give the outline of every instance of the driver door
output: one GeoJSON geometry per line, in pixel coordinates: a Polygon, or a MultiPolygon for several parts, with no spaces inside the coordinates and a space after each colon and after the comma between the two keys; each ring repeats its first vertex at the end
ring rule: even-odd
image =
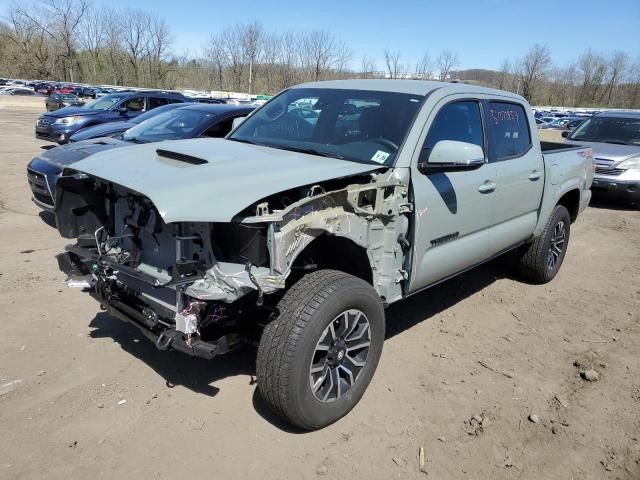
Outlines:
{"type": "Polygon", "coordinates": [[[496,179],[496,165],[488,162],[486,133],[484,125],[481,101],[462,98],[455,100],[450,96],[440,102],[433,110],[421,139],[422,148],[415,155],[412,165],[412,184],[415,208],[414,215],[414,243],[412,273],[409,291],[415,291],[443,280],[488,258],[490,243],[490,231],[494,210],[496,179]],[[468,168],[464,167],[418,170],[418,162],[428,162],[430,152],[440,140],[452,140],[481,146],[484,154],[484,163],[468,168]]]}

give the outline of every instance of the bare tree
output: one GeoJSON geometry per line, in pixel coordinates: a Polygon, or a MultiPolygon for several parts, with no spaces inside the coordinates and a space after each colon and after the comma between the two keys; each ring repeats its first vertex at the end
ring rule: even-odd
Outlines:
{"type": "Polygon", "coordinates": [[[434,63],[427,51],[425,51],[420,61],[416,65],[415,69],[415,73],[418,78],[429,79],[433,78],[434,68],[434,63]]]}
{"type": "Polygon", "coordinates": [[[75,77],[74,72],[74,63],[76,59],[76,45],[78,30],[82,19],[89,7],[88,0],[47,0],[38,7],[16,3],[12,4],[11,9],[21,16],[29,20],[39,29],[56,42],[58,50],[58,56],[64,60],[69,79],[72,83],[75,77]]]}
{"type": "Polygon", "coordinates": [[[283,89],[297,82],[300,74],[300,68],[299,60],[301,56],[297,46],[302,42],[300,35],[290,31],[283,34],[281,40],[281,47],[279,63],[281,72],[280,76],[280,80],[278,85],[278,89],[283,89]]]}
{"type": "Polygon", "coordinates": [[[360,74],[361,78],[370,78],[373,76],[373,72],[376,70],[376,66],[373,60],[366,55],[363,55],[361,61],[360,74]]]}
{"type": "Polygon", "coordinates": [[[341,60],[344,53],[340,44],[333,35],[326,31],[312,31],[302,35],[301,61],[303,69],[307,70],[312,80],[316,81],[321,80],[326,72],[335,67],[341,60]]]}
{"type": "Polygon", "coordinates": [[[169,59],[169,53],[172,41],[172,37],[169,29],[164,19],[156,17],[151,17],[148,32],[148,45],[147,49],[149,73],[149,84],[164,87],[168,87],[168,75],[170,71],[168,59],[169,59]]]}
{"type": "Polygon", "coordinates": [[[224,87],[224,81],[223,77],[225,68],[227,67],[226,56],[222,47],[222,43],[219,37],[212,33],[209,40],[204,47],[204,52],[206,61],[211,74],[209,78],[209,90],[215,88],[221,91],[224,87]]]}
{"type": "Polygon", "coordinates": [[[578,101],[580,104],[595,105],[598,94],[601,88],[607,72],[607,64],[604,58],[589,49],[578,59],[578,66],[581,76],[581,83],[578,95],[578,101]]]}
{"type": "Polygon", "coordinates": [[[386,67],[390,78],[393,79],[399,78],[398,77],[400,66],[400,61],[401,55],[400,51],[392,51],[387,48],[384,53],[386,67]]]}
{"type": "Polygon", "coordinates": [[[505,59],[502,63],[500,69],[497,88],[504,90],[512,90],[514,83],[513,78],[514,76],[512,63],[509,59],[505,59]]]}
{"type": "Polygon", "coordinates": [[[127,9],[120,17],[121,39],[126,58],[132,69],[132,80],[135,85],[141,85],[141,78],[140,71],[142,60],[148,53],[149,45],[149,31],[150,17],[148,13],[138,10],[127,9]]]}
{"type": "Polygon", "coordinates": [[[241,91],[245,66],[244,59],[245,61],[244,49],[242,43],[242,25],[236,25],[234,26],[225,28],[219,38],[222,50],[224,54],[226,63],[230,71],[231,81],[232,88],[236,91],[241,91]]]}
{"type": "Polygon", "coordinates": [[[14,4],[10,6],[8,18],[9,23],[2,30],[2,37],[8,39],[15,48],[8,56],[15,69],[20,72],[32,71],[40,78],[48,78],[53,74],[54,60],[54,51],[53,46],[49,40],[49,35],[28,15],[14,4]]]}
{"type": "Polygon", "coordinates": [[[268,33],[263,36],[262,59],[264,66],[263,70],[266,77],[266,92],[272,92],[275,88],[275,77],[277,73],[277,65],[282,53],[282,37],[277,33],[268,33]]]}
{"type": "Polygon", "coordinates": [[[105,10],[87,10],[83,20],[80,25],[78,35],[81,46],[89,53],[91,60],[92,81],[96,82],[98,78],[97,72],[98,68],[100,52],[105,46],[105,24],[111,20],[104,17],[105,10]]]}
{"type": "Polygon", "coordinates": [[[551,64],[550,56],[548,48],[540,45],[536,44],[526,54],[521,63],[520,81],[522,90],[522,94],[528,101],[532,100],[536,88],[543,77],[547,72],[551,64]]]}
{"type": "Polygon", "coordinates": [[[262,25],[255,21],[251,23],[240,27],[242,48],[245,61],[248,62],[248,93],[253,94],[254,73],[254,69],[259,56],[261,52],[261,39],[263,35],[263,29],[262,25]]]}
{"type": "Polygon", "coordinates": [[[105,9],[103,14],[104,26],[104,33],[105,49],[107,54],[112,82],[116,85],[122,85],[124,82],[124,47],[122,43],[122,36],[123,27],[121,23],[113,20],[118,18],[118,12],[111,9],[105,9]]]}
{"type": "Polygon", "coordinates": [[[353,52],[346,42],[338,41],[337,43],[335,59],[333,66],[332,66],[335,71],[336,78],[348,78],[351,74],[351,63],[353,56],[353,52]]]}
{"type": "Polygon", "coordinates": [[[439,73],[439,77],[440,81],[445,81],[449,79],[451,71],[459,64],[458,57],[457,53],[450,50],[443,50],[437,58],[436,63],[439,73]]]}
{"type": "Polygon", "coordinates": [[[640,56],[638,56],[633,64],[629,68],[627,72],[627,85],[628,95],[627,106],[632,108],[636,108],[640,106],[640,56]]]}
{"type": "Polygon", "coordinates": [[[605,95],[607,98],[606,103],[611,105],[613,92],[622,80],[629,66],[629,57],[625,52],[618,51],[613,52],[608,62],[608,78],[606,86],[600,98],[600,104],[604,101],[605,95]]]}

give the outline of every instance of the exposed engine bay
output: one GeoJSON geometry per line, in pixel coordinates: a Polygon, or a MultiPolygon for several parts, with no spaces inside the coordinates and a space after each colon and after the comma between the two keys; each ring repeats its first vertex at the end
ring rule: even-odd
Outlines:
{"type": "Polygon", "coordinates": [[[85,288],[110,313],[135,324],[162,349],[177,349],[193,355],[211,358],[251,340],[258,325],[274,307],[280,294],[297,278],[314,269],[341,266],[372,283],[384,302],[390,303],[402,297],[409,269],[412,208],[409,198],[408,171],[383,169],[372,173],[334,180],[281,192],[247,207],[230,222],[164,222],[162,214],[148,198],[127,188],[80,172],[68,171],[58,182],[56,190],[56,219],[59,231],[64,237],[78,239],[57,257],[61,270],[68,275],[68,285],[85,288]]]}

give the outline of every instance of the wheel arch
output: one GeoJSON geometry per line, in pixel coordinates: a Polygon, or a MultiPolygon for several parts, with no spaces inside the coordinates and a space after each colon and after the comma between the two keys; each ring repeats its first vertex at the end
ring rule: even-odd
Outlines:
{"type": "Polygon", "coordinates": [[[579,212],[580,204],[580,190],[576,188],[568,191],[563,194],[557,201],[556,205],[561,205],[565,207],[569,212],[572,224],[576,220],[579,212]]]}
{"type": "Polygon", "coordinates": [[[305,273],[316,270],[325,269],[337,270],[357,277],[373,285],[373,270],[371,261],[365,247],[357,243],[349,237],[331,234],[327,232],[321,232],[307,245],[298,253],[292,263],[292,273],[287,281],[292,283],[300,279],[305,273]]]}

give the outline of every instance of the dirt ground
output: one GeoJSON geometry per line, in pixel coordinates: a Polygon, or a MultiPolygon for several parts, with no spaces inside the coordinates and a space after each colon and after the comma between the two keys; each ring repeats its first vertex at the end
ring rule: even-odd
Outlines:
{"type": "Polygon", "coordinates": [[[255,350],[247,349],[210,361],[159,351],[132,327],[109,317],[86,294],[65,287],[53,256],[66,244],[31,202],[25,176],[25,164],[47,144],[34,139],[35,110],[5,109],[0,110],[0,357],[0,479],[178,478],[263,479],[344,478],[353,479],[640,479],[640,212],[605,202],[589,208],[572,228],[568,254],[557,279],[545,286],[523,284],[513,274],[508,256],[391,307],[388,312],[388,337],[377,373],[362,401],[346,418],[316,433],[293,432],[268,411],[253,383],[255,350]],[[597,370],[600,379],[589,383],[580,377],[581,368],[597,370]],[[418,451],[424,447],[426,475],[418,470],[418,451]]]}

